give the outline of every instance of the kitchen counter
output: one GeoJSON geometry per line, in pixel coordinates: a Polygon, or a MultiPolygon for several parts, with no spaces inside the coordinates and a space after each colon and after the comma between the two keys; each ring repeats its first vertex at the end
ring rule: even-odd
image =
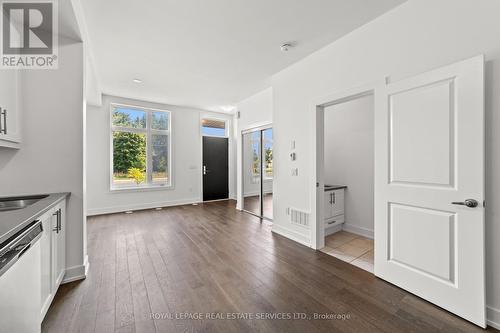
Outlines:
{"type": "MultiPolygon", "coordinates": [[[[61,201],[70,196],[70,192],[64,192],[60,193],[42,194],[45,195],[49,195],[45,198],[43,198],[31,205],[25,208],[15,210],[0,212],[0,244],[15,234],[31,222],[49,210],[61,201]]],[[[0,197],[1,200],[4,197],[0,197]]]]}
{"type": "Polygon", "coordinates": [[[345,185],[325,185],[324,188],[325,193],[327,191],[329,191],[343,189],[347,188],[347,186],[345,185]]]}

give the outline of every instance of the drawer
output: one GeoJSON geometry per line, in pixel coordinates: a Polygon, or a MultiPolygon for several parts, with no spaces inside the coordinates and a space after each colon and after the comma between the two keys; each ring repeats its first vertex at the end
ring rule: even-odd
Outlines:
{"type": "Polygon", "coordinates": [[[325,220],[324,224],[325,228],[345,222],[345,216],[346,215],[342,214],[333,217],[327,220],[325,220]]]}

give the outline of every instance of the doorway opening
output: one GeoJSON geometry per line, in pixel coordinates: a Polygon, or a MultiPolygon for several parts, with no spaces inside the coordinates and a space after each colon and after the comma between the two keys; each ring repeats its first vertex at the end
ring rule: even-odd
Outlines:
{"type": "Polygon", "coordinates": [[[259,217],[272,221],[273,217],[273,131],[272,127],[268,126],[242,132],[242,168],[243,210],[259,217]]]}
{"type": "Polygon", "coordinates": [[[374,272],[374,123],[374,96],[369,94],[332,105],[323,108],[323,151],[324,160],[323,165],[324,189],[323,199],[324,205],[324,246],[321,251],[372,273],[374,272]]]}
{"type": "Polygon", "coordinates": [[[202,175],[203,201],[226,200],[229,198],[229,141],[226,121],[217,119],[202,119],[201,123],[202,143],[202,157],[203,161],[202,170],[202,175]]]}

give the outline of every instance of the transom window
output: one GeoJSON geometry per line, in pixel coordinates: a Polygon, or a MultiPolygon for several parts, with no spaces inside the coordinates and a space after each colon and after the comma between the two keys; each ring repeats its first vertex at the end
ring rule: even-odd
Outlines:
{"type": "Polygon", "coordinates": [[[226,126],[226,122],[223,120],[211,119],[202,119],[201,123],[202,129],[202,135],[205,136],[209,136],[226,137],[227,135],[226,126]]]}
{"type": "Polygon", "coordinates": [[[170,145],[171,115],[169,111],[160,110],[131,106],[112,104],[111,109],[112,150],[111,163],[111,189],[117,189],[171,186],[171,150],[170,145]]]}

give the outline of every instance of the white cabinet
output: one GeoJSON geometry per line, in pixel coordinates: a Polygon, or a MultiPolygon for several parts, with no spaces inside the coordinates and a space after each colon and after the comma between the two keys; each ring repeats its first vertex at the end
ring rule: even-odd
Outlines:
{"type": "Polygon", "coordinates": [[[40,321],[42,321],[53,299],[64,276],[65,270],[65,215],[66,201],[64,200],[46,213],[40,218],[43,228],[43,233],[41,239],[41,296],[40,321]]]}
{"type": "Polygon", "coordinates": [[[21,141],[21,117],[19,91],[19,71],[15,70],[2,70],[0,74],[0,147],[5,147],[18,148],[21,141]]]}
{"type": "Polygon", "coordinates": [[[53,290],[57,290],[64,276],[65,268],[65,218],[65,205],[60,204],[56,206],[56,207],[52,215],[52,247],[53,251],[52,253],[53,263],[52,267],[53,271],[53,290]]]}
{"type": "Polygon", "coordinates": [[[52,212],[47,212],[40,218],[42,225],[43,230],[42,235],[40,239],[41,253],[41,313],[40,313],[42,320],[49,307],[53,297],[52,290],[52,265],[51,261],[52,257],[52,249],[51,245],[52,239],[52,212]]]}
{"type": "Polygon", "coordinates": [[[325,229],[342,224],[345,220],[344,203],[344,188],[340,188],[333,190],[328,190],[324,192],[324,221],[325,229]]]}

